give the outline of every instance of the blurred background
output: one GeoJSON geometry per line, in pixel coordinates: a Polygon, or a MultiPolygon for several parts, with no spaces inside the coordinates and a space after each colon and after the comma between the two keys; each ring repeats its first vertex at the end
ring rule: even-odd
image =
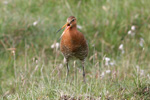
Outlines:
{"type": "Polygon", "coordinates": [[[132,100],[141,99],[150,99],[150,52],[150,1],[146,0],[0,0],[0,97],[3,99],[10,99],[8,100],[17,99],[32,99],[43,100],[47,99],[60,100],[66,99],[77,100],[83,99],[84,100],[107,99],[111,100],[116,99],[134,99],[132,100]],[[83,84],[82,79],[82,69],[79,61],[72,61],[69,63],[70,69],[70,73],[69,80],[66,80],[66,67],[64,63],[63,57],[59,49],[60,37],[63,31],[56,34],[56,31],[65,24],[67,19],[70,16],[74,16],[77,18],[78,30],[84,34],[89,44],[89,54],[86,60],[86,72],[87,84],[83,84]]]}

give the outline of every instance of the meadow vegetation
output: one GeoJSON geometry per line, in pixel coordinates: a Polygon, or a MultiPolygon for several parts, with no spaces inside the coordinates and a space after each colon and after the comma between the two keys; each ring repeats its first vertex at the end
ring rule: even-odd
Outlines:
{"type": "Polygon", "coordinates": [[[123,99],[132,100],[150,100],[150,24],[150,0],[1,0],[0,3],[0,96],[1,100],[6,100],[4,99],[13,100],[54,100],[69,99],[73,100],[77,99],[86,100],[125,100],[123,99]],[[87,84],[83,83],[81,62],[77,61],[72,61],[69,63],[70,69],[68,80],[66,78],[66,66],[64,62],[63,57],[59,49],[59,42],[62,31],[56,34],[55,32],[66,23],[66,18],[72,15],[77,18],[77,22],[80,27],[79,29],[85,36],[89,45],[89,54],[86,60],[85,65],[86,78],[87,84]]]}

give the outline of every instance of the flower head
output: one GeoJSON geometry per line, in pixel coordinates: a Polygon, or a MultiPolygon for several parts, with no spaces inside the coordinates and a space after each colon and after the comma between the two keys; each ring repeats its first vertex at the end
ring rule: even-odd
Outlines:
{"type": "Polygon", "coordinates": [[[143,37],[142,39],[141,37],[140,40],[139,44],[142,48],[143,47],[144,41],[143,37]]]}
{"type": "Polygon", "coordinates": [[[52,50],[53,49],[55,48],[58,49],[60,45],[60,44],[58,42],[51,45],[52,50]]]}
{"type": "Polygon", "coordinates": [[[134,31],[135,31],[136,27],[133,25],[132,27],[131,25],[131,30],[134,31]]]}
{"type": "Polygon", "coordinates": [[[120,49],[123,55],[125,51],[124,50],[123,44],[120,44],[119,49],[119,51],[120,49]]]}
{"type": "Polygon", "coordinates": [[[33,26],[36,26],[38,23],[38,21],[34,21],[36,22],[33,22],[33,26]]]}

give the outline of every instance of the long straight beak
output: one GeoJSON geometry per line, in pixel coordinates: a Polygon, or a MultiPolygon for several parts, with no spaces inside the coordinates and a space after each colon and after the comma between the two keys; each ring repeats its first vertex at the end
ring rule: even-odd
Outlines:
{"type": "Polygon", "coordinates": [[[69,24],[68,21],[65,25],[56,32],[57,33],[68,25],[69,24]]]}

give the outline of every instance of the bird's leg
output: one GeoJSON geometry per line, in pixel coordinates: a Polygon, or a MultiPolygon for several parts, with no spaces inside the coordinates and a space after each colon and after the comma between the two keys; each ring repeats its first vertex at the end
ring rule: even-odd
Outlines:
{"type": "Polygon", "coordinates": [[[67,66],[67,78],[69,74],[69,72],[68,61],[68,59],[66,64],[67,66]]]}
{"type": "Polygon", "coordinates": [[[68,64],[69,60],[68,59],[64,57],[64,63],[66,64],[67,70],[66,76],[68,77],[69,73],[69,68],[68,64]]]}
{"type": "Polygon", "coordinates": [[[85,84],[86,82],[85,75],[84,64],[84,60],[82,61],[83,73],[83,78],[85,84]]]}

